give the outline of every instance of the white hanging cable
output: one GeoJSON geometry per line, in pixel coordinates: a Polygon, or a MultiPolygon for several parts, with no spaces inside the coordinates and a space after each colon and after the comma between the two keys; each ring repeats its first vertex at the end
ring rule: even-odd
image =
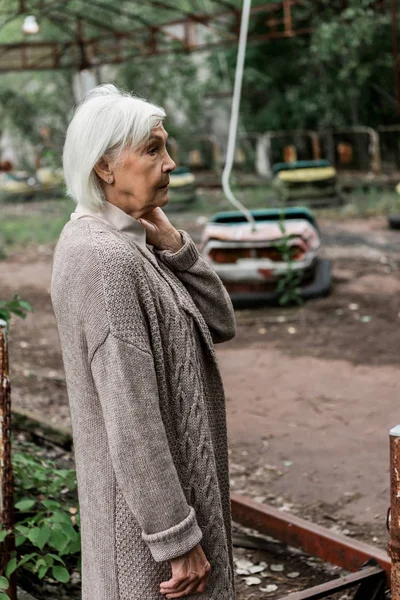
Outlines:
{"type": "Polygon", "coordinates": [[[228,200],[245,215],[246,219],[252,224],[253,230],[255,229],[255,220],[251,213],[234,195],[230,187],[230,182],[229,182],[233,164],[236,143],[241,93],[248,32],[250,8],[251,8],[251,0],[244,0],[243,3],[239,41],[233,96],[226,157],[225,167],[222,176],[222,184],[223,190],[228,200]]]}

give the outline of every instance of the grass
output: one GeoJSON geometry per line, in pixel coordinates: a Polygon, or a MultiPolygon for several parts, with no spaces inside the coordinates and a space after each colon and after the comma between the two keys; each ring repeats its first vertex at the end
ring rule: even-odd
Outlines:
{"type": "Polygon", "coordinates": [[[371,188],[367,190],[354,190],[349,196],[349,200],[341,209],[341,213],[344,218],[361,217],[386,216],[390,214],[400,212],[400,195],[393,191],[385,189],[371,188]]]}
{"type": "MultiPolygon", "coordinates": [[[[6,204],[0,204],[1,217],[0,222],[0,259],[5,257],[8,252],[31,245],[46,245],[55,243],[64,225],[68,221],[70,213],[74,210],[74,203],[66,199],[58,199],[33,202],[6,204]]],[[[361,187],[353,190],[347,197],[346,203],[341,206],[324,208],[312,209],[317,218],[321,217],[337,220],[378,216],[386,216],[392,213],[400,213],[400,196],[393,191],[387,189],[374,187],[361,187]]],[[[214,212],[233,209],[220,189],[203,189],[198,192],[198,201],[184,209],[168,208],[167,212],[172,221],[177,211],[181,217],[182,212],[195,215],[211,216],[214,212]]],[[[242,188],[233,188],[235,196],[249,208],[277,207],[276,193],[270,185],[242,188]]],[[[298,205],[307,205],[307,202],[299,201],[298,205]]]]}
{"type": "MultiPolygon", "coordinates": [[[[345,202],[339,206],[313,208],[310,204],[311,210],[316,216],[336,220],[382,216],[386,216],[393,213],[400,213],[400,195],[394,191],[372,187],[355,189],[351,193],[345,194],[345,202]]],[[[251,187],[234,190],[235,196],[247,207],[251,209],[274,207],[279,206],[274,188],[267,186],[251,187]]],[[[225,198],[222,190],[203,190],[198,203],[192,207],[191,211],[206,215],[217,211],[232,210],[232,206],[225,198]]],[[[301,206],[308,206],[307,201],[300,200],[294,205],[301,206]]]]}
{"type": "Polygon", "coordinates": [[[64,225],[68,221],[70,213],[73,211],[73,202],[61,199],[56,201],[52,200],[36,203],[5,204],[1,205],[0,234],[0,257],[11,250],[32,245],[45,245],[53,243],[56,241],[64,225]]]}

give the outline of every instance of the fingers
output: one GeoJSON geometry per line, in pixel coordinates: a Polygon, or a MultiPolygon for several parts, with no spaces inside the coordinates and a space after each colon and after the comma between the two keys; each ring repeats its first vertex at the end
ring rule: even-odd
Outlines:
{"type": "Polygon", "coordinates": [[[199,586],[197,586],[197,581],[196,583],[192,583],[185,588],[181,591],[172,593],[168,593],[166,596],[167,599],[180,598],[195,593],[195,589],[199,586]]]}
{"type": "Polygon", "coordinates": [[[194,594],[201,593],[205,591],[207,586],[208,580],[204,582],[204,580],[193,592],[194,594]]]}
{"type": "Polygon", "coordinates": [[[160,594],[165,595],[169,599],[180,598],[195,593],[204,591],[207,585],[211,567],[199,543],[184,555],[171,560],[172,575],[171,580],[160,583],[160,594]]]}
{"type": "Polygon", "coordinates": [[[197,577],[196,580],[192,582],[188,585],[182,589],[178,591],[176,590],[166,593],[166,598],[171,599],[184,597],[196,593],[205,591],[207,585],[207,581],[201,581],[200,583],[197,577]]]}
{"type": "Polygon", "coordinates": [[[196,576],[196,574],[190,574],[186,576],[178,579],[178,578],[175,579],[173,578],[169,581],[165,583],[162,583],[160,587],[161,593],[174,593],[181,592],[189,586],[197,586],[199,582],[199,577],[196,576]]]}
{"type": "Polygon", "coordinates": [[[208,562],[204,569],[204,573],[202,574],[191,573],[183,579],[175,579],[173,578],[167,582],[163,582],[160,586],[160,593],[165,595],[168,599],[178,598],[205,591],[208,582],[209,574],[211,568],[208,562]]]}

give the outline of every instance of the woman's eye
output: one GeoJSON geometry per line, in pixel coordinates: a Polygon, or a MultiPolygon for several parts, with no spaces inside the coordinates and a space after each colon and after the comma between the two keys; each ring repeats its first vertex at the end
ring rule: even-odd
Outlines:
{"type": "Polygon", "coordinates": [[[151,147],[148,151],[149,154],[153,155],[157,152],[157,148],[155,147],[151,147]]]}

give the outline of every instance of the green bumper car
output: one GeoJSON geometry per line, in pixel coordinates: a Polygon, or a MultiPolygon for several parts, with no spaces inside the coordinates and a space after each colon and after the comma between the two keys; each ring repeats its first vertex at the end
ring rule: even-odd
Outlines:
{"type": "Polygon", "coordinates": [[[274,173],[273,185],[277,192],[280,200],[285,203],[300,200],[309,200],[317,204],[328,203],[334,200],[340,200],[340,190],[337,179],[337,173],[335,168],[326,160],[315,160],[310,161],[296,161],[289,163],[278,163],[273,166],[273,175],[274,173]]]}

